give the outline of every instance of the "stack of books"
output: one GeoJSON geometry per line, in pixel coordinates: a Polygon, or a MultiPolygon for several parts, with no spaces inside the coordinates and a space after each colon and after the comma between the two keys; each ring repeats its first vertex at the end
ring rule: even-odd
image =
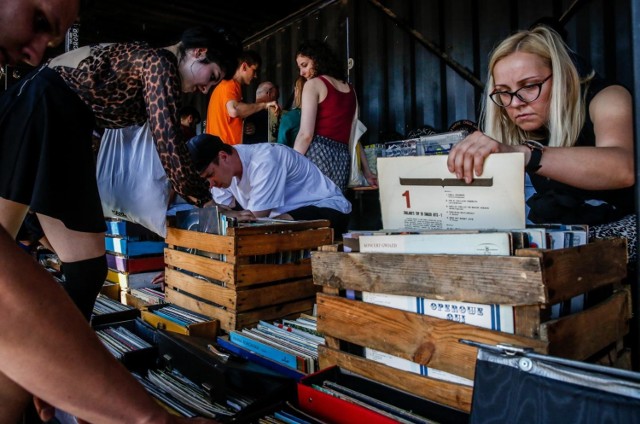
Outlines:
{"type": "Polygon", "coordinates": [[[157,235],[141,226],[124,220],[108,219],[107,224],[107,233],[105,239],[105,245],[107,252],[108,269],[107,280],[120,285],[122,300],[126,302],[125,296],[131,289],[154,288],[152,281],[164,268],[164,259],[163,254],[165,243],[157,235]]]}

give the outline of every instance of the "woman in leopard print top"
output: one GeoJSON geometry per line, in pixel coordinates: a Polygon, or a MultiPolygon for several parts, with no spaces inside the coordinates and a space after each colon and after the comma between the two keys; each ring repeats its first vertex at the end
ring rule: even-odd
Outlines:
{"type": "Polygon", "coordinates": [[[152,48],[142,43],[94,45],[81,48],[56,58],[12,86],[0,99],[0,224],[15,236],[28,209],[36,212],[46,235],[63,263],[65,287],[88,319],[91,313],[94,301],[106,274],[104,239],[105,224],[97,187],[92,149],[92,134],[94,127],[117,128],[149,121],[161,161],[175,190],[193,203],[201,205],[211,199],[206,183],[193,169],[182,134],[178,114],[181,92],[208,91],[228,74],[232,77],[239,48],[237,43],[230,43],[224,34],[203,28],[186,30],[180,42],[166,48],[152,48]]]}

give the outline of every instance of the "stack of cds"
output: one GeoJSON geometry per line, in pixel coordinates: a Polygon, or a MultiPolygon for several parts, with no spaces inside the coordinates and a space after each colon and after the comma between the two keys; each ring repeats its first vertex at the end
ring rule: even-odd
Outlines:
{"type": "Polygon", "coordinates": [[[130,331],[123,327],[111,327],[104,329],[96,330],[96,333],[106,348],[118,359],[122,359],[126,353],[142,349],[151,348],[151,345],[130,331]]]}

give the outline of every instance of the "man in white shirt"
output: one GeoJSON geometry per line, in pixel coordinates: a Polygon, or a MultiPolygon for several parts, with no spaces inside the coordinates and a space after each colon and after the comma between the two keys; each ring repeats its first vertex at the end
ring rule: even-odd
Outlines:
{"type": "Polygon", "coordinates": [[[250,145],[226,145],[218,137],[207,134],[202,134],[189,141],[188,148],[195,167],[202,177],[209,181],[215,203],[230,210],[228,215],[236,217],[240,220],[247,220],[263,217],[297,220],[326,219],[330,221],[336,235],[340,236],[347,228],[351,206],[338,187],[304,156],[284,145],[265,143],[250,145]]]}

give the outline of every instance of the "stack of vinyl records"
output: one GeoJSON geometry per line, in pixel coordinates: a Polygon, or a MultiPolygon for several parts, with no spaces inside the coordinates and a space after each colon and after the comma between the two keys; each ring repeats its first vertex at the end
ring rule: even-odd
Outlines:
{"type": "Polygon", "coordinates": [[[186,327],[192,324],[201,323],[211,321],[211,318],[173,305],[167,304],[165,307],[149,310],[149,312],[162,317],[179,325],[186,327]]]}
{"type": "Polygon", "coordinates": [[[123,326],[116,326],[102,329],[96,329],[96,334],[106,348],[118,359],[122,359],[126,353],[133,352],[135,351],[152,347],[152,345],[123,326]]]}
{"type": "Polygon", "coordinates": [[[139,311],[131,306],[125,305],[102,294],[99,294],[97,298],[92,312],[91,323],[92,326],[121,321],[134,319],[139,316],[139,311]]]}
{"type": "Polygon", "coordinates": [[[318,345],[325,345],[325,339],[317,330],[317,322],[314,316],[303,314],[299,318],[294,320],[285,319],[269,323],[261,320],[255,328],[246,328],[239,331],[230,331],[228,338],[224,337],[218,338],[218,344],[225,349],[239,356],[255,362],[296,379],[300,379],[305,375],[319,370],[318,359],[318,345]]]}
{"type": "Polygon", "coordinates": [[[232,416],[246,408],[253,400],[247,397],[237,396],[227,396],[223,403],[210,400],[209,396],[196,384],[175,370],[168,371],[158,370],[149,370],[145,377],[134,373],[134,375],[151,395],[166,408],[179,415],[187,417],[195,417],[199,416],[216,419],[232,416]]]}

